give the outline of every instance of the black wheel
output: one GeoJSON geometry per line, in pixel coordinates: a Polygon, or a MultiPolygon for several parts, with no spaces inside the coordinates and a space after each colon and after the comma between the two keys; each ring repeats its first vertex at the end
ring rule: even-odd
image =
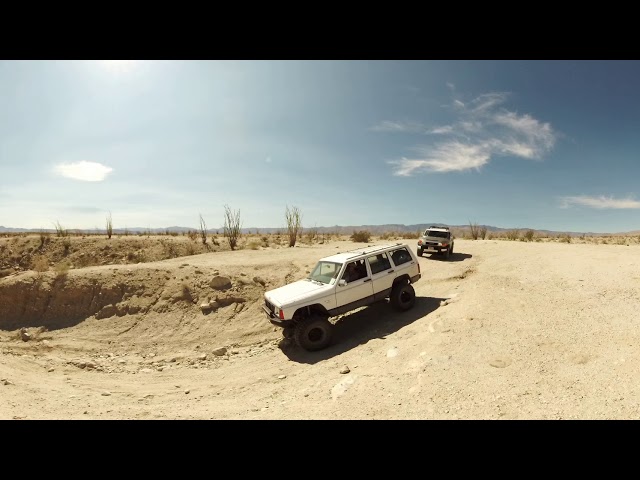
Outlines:
{"type": "Polygon", "coordinates": [[[446,260],[448,260],[449,259],[451,250],[450,247],[448,248],[447,249],[444,254],[446,260]]]}
{"type": "Polygon", "coordinates": [[[399,284],[393,288],[391,293],[390,300],[393,307],[400,311],[405,311],[410,309],[414,306],[415,302],[415,290],[411,284],[399,284]]]}
{"type": "Polygon", "coordinates": [[[423,249],[419,248],[417,250],[417,255],[420,257],[424,256],[423,255],[423,249]]]}
{"type": "Polygon", "coordinates": [[[309,351],[315,351],[323,349],[327,347],[331,341],[333,329],[333,325],[329,322],[327,318],[319,315],[315,315],[303,319],[299,321],[295,328],[294,337],[297,344],[302,348],[309,351]]]}
{"type": "Polygon", "coordinates": [[[454,244],[452,244],[450,248],[450,254],[453,254],[454,248],[454,244]]]}
{"type": "Polygon", "coordinates": [[[284,327],[282,331],[283,337],[287,339],[291,339],[294,337],[295,329],[294,327],[284,327]]]}

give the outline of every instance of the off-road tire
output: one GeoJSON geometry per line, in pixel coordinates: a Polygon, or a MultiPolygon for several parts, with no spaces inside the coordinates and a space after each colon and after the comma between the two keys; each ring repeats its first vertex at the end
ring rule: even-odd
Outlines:
{"type": "Polygon", "coordinates": [[[320,315],[313,315],[300,320],[295,326],[294,339],[298,346],[308,351],[316,351],[326,348],[331,342],[333,330],[333,325],[329,322],[328,318],[320,315]]]}
{"type": "Polygon", "coordinates": [[[393,307],[397,310],[402,311],[406,311],[410,309],[414,306],[415,302],[415,291],[412,285],[407,283],[397,285],[392,289],[390,297],[390,301],[393,307]]]}
{"type": "Polygon", "coordinates": [[[449,260],[451,251],[451,248],[449,247],[445,250],[444,255],[445,259],[448,260],[449,260]]]}
{"type": "Polygon", "coordinates": [[[284,338],[289,339],[293,339],[294,337],[295,331],[295,327],[286,327],[282,329],[282,334],[284,338]]]}
{"type": "Polygon", "coordinates": [[[417,255],[420,257],[424,256],[423,255],[423,249],[419,248],[417,250],[417,255]]]}

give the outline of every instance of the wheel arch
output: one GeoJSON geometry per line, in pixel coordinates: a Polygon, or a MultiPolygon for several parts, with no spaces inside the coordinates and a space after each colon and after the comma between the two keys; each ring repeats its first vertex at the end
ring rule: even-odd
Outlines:
{"type": "Polygon", "coordinates": [[[403,274],[395,279],[392,285],[392,289],[398,285],[402,285],[412,283],[408,274],[403,274]]]}
{"type": "Polygon", "coordinates": [[[302,307],[298,308],[293,315],[292,320],[298,320],[302,318],[306,318],[311,316],[317,314],[324,316],[329,317],[330,315],[326,308],[320,304],[313,304],[302,307]]]}

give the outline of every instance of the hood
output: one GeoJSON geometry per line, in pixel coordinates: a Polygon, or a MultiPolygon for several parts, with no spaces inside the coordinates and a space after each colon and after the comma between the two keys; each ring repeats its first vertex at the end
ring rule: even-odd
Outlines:
{"type": "Polygon", "coordinates": [[[303,299],[307,301],[316,297],[321,297],[334,288],[334,285],[326,284],[320,284],[307,280],[300,280],[265,293],[266,298],[280,306],[287,306],[303,299]]]}

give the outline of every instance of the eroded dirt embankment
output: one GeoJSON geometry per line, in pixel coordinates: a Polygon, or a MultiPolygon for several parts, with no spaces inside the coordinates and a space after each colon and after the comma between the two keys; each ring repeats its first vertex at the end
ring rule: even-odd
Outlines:
{"type": "Polygon", "coordinates": [[[252,279],[241,273],[224,276],[216,269],[208,270],[185,264],[174,270],[149,265],[94,267],[69,271],[65,274],[28,272],[0,279],[0,329],[5,330],[33,327],[44,327],[49,330],[71,327],[92,316],[98,319],[127,315],[184,310],[209,314],[220,308],[236,303],[238,312],[246,303],[260,300],[266,281],[256,277],[252,279]]]}

